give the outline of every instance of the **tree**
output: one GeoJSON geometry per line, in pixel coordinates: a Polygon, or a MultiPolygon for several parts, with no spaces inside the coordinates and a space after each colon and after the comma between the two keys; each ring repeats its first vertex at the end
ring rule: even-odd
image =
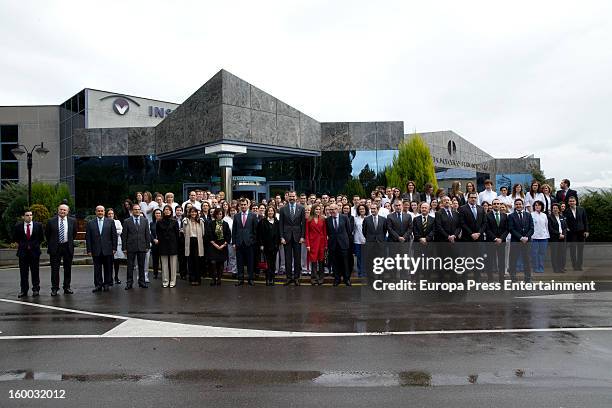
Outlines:
{"type": "Polygon", "coordinates": [[[360,197],[365,197],[366,194],[362,184],[357,178],[353,178],[347,182],[343,189],[342,193],[347,196],[351,197],[356,195],[360,197]]]}
{"type": "Polygon", "coordinates": [[[369,164],[366,164],[364,168],[360,172],[358,177],[366,192],[368,192],[374,189],[375,185],[374,183],[376,179],[376,173],[374,170],[370,169],[369,164]]]}
{"type": "Polygon", "coordinates": [[[387,185],[399,188],[400,190],[404,190],[408,181],[413,180],[418,191],[423,191],[423,188],[426,183],[431,183],[434,188],[434,192],[437,188],[437,180],[435,174],[435,168],[431,154],[428,146],[422,137],[415,133],[410,139],[400,142],[398,154],[394,156],[392,166],[386,170],[387,185]]]}

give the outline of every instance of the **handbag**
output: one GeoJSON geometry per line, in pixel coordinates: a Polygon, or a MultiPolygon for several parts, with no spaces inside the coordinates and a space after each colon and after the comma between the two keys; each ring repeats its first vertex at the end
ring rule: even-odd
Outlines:
{"type": "Polygon", "coordinates": [[[257,269],[262,270],[267,270],[268,268],[268,264],[263,253],[261,253],[259,262],[256,264],[257,269]]]}

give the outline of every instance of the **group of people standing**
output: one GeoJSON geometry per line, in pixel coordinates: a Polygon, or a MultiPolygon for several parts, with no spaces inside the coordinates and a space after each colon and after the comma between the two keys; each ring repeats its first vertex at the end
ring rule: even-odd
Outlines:
{"type": "MultiPolygon", "coordinates": [[[[583,245],[589,231],[586,211],[578,205],[578,195],[571,189],[569,180],[564,179],[553,198],[550,186],[534,181],[525,195],[520,184],[513,185],[511,194],[504,185],[497,194],[490,179],[485,181],[483,191],[477,192],[473,183],[468,182],[464,193],[459,182],[454,182],[451,189],[434,191],[432,184],[425,184],[423,193],[417,192],[415,182],[408,182],[404,193],[393,187],[378,187],[367,197],[352,196],[352,203],[347,196],[309,195],[289,191],[257,204],[246,198],[227,202],[223,192],[216,194],[200,190],[190,191],[188,200],[179,205],[172,194],[137,193],[134,201],[127,198],[119,212],[99,206],[86,227],[86,246],[94,264],[94,292],[108,291],[111,286],[120,284],[119,269],[122,260],[127,260],[126,291],[134,287],[134,269],[138,269],[137,282],[140,288],[148,288],[150,262],[156,279],[161,268],[162,287],[176,287],[178,276],[196,287],[207,274],[211,279],[210,286],[218,286],[225,271],[233,272],[237,286],[252,285],[258,271],[264,271],[266,285],[273,286],[278,271],[284,269],[286,277],[285,285],[299,285],[303,272],[310,274],[312,285],[322,285],[326,273],[333,273],[333,285],[350,285],[354,269],[361,278],[366,273],[362,260],[363,245],[372,242],[410,243],[411,250],[431,253],[431,243],[445,243],[447,248],[461,242],[491,243],[482,249],[491,252],[488,274],[498,273],[501,280],[507,272],[514,281],[517,271],[524,271],[526,281],[531,280],[531,270],[543,273],[548,242],[555,242],[551,247],[552,271],[560,273],[565,270],[565,242],[569,245],[574,270],[582,270],[583,245]]],[[[71,266],[76,236],[76,220],[68,215],[69,208],[63,203],[44,228],[32,220],[32,213],[27,211],[15,230],[21,274],[21,297],[28,294],[28,269],[31,273],[33,295],[38,296],[40,289],[38,267],[41,242],[46,239],[51,262],[53,297],[58,294],[60,262],[64,265],[63,293],[70,294],[71,266]]]]}

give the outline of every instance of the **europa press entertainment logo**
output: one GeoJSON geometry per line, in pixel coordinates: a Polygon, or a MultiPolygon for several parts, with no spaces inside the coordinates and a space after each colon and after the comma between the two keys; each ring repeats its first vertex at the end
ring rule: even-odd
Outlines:
{"type": "Polygon", "coordinates": [[[113,109],[117,114],[121,115],[125,115],[129,110],[129,103],[126,99],[122,98],[118,98],[114,100],[113,105],[113,109]]]}

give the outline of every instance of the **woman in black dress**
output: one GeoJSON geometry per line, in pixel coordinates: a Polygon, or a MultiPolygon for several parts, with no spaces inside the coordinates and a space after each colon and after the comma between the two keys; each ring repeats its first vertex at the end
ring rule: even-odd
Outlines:
{"type": "Polygon", "coordinates": [[[153,221],[150,225],[151,239],[151,255],[154,275],[154,279],[158,279],[159,265],[159,243],[157,237],[156,226],[157,222],[161,221],[162,217],[162,212],[159,208],[154,210],[153,215],[153,221]]]}
{"type": "Polygon", "coordinates": [[[228,246],[231,241],[231,231],[228,223],[223,220],[224,214],[222,208],[215,208],[213,214],[213,219],[209,224],[207,240],[209,244],[207,252],[212,271],[211,275],[212,277],[211,286],[217,286],[221,285],[221,281],[224,265],[228,258],[228,246]]]}
{"type": "Polygon", "coordinates": [[[155,227],[158,244],[158,252],[161,264],[162,278],[162,286],[173,288],[176,284],[176,278],[178,263],[178,256],[179,227],[172,215],[173,210],[170,205],[165,205],[163,212],[162,219],[156,222],[155,227]]]}
{"type": "Polygon", "coordinates": [[[272,206],[268,206],[266,210],[266,218],[259,222],[257,228],[257,239],[260,251],[263,251],[267,264],[267,268],[265,272],[266,280],[266,286],[274,286],[274,278],[277,252],[278,252],[281,240],[280,231],[280,224],[276,217],[276,209],[272,206]]]}

